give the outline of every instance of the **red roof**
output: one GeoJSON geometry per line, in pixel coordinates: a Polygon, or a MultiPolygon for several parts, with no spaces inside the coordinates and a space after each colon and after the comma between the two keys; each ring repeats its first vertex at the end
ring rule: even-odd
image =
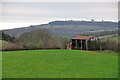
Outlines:
{"type": "Polygon", "coordinates": [[[71,39],[73,39],[84,40],[90,39],[94,36],[82,36],[78,35],[80,36],[76,36],[71,39]]]}

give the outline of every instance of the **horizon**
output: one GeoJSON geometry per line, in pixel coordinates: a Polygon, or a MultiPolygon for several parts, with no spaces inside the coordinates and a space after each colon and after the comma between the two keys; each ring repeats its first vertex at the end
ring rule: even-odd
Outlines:
{"type": "Polygon", "coordinates": [[[7,29],[9,29],[22,27],[26,26],[25,27],[32,25],[43,24],[45,24],[52,21],[59,20],[89,20],[94,19],[96,21],[102,21],[100,20],[109,21],[118,22],[118,3],[116,2],[2,2],[2,7],[0,11],[2,14],[1,18],[2,18],[0,25],[0,30],[7,29]]]}
{"type": "MultiPolygon", "coordinates": [[[[0,26],[4,26],[4,27],[0,27],[0,30],[5,30],[11,29],[22,28],[33,26],[45,24],[48,24],[49,22],[60,21],[82,21],[91,22],[92,20],[93,19],[89,20],[85,19],[75,20],[76,19],[72,20],[74,19],[64,20],[59,20],[61,19],[57,20],[52,20],[48,22],[38,23],[0,23],[0,26]],[[11,25],[11,27],[6,29],[6,27],[9,25],[11,25]],[[5,29],[3,28],[5,27],[5,29]],[[18,25],[19,25],[19,26],[18,27],[18,25]]],[[[103,20],[103,22],[114,22],[118,23],[118,21],[107,20],[103,20]]],[[[102,20],[95,20],[94,18],[94,22],[102,22],[102,20]]]]}

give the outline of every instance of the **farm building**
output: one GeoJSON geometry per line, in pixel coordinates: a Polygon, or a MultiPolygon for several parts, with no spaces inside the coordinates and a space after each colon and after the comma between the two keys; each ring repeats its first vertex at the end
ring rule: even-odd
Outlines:
{"type": "Polygon", "coordinates": [[[81,36],[79,35],[72,38],[72,45],[71,47],[72,49],[81,50],[79,49],[84,50],[88,50],[89,43],[94,41],[98,40],[98,38],[93,36],[81,36]]]}

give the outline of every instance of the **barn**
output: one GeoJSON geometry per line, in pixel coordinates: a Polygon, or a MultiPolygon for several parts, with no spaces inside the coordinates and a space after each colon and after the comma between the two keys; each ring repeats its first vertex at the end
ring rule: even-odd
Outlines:
{"type": "Polygon", "coordinates": [[[93,36],[82,36],[78,35],[72,38],[72,44],[71,48],[73,49],[80,50],[88,50],[88,47],[89,43],[94,41],[98,40],[98,38],[93,36]]]}

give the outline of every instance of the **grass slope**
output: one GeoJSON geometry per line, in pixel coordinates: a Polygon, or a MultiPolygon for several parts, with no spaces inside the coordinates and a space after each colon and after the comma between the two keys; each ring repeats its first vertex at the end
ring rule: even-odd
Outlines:
{"type": "Polygon", "coordinates": [[[7,41],[1,40],[0,41],[0,50],[6,50],[15,49],[19,47],[15,44],[7,41]]]}
{"type": "Polygon", "coordinates": [[[119,76],[117,76],[118,70],[118,58],[117,54],[104,52],[95,52],[89,51],[71,50],[31,50],[27,51],[18,51],[4,52],[2,53],[3,59],[3,78],[115,78],[119,76]]]}
{"type": "Polygon", "coordinates": [[[101,37],[105,39],[103,40],[108,40],[114,42],[118,42],[116,43],[120,42],[118,41],[120,37],[120,36],[116,35],[105,35],[107,36],[103,36],[101,37]]]}

